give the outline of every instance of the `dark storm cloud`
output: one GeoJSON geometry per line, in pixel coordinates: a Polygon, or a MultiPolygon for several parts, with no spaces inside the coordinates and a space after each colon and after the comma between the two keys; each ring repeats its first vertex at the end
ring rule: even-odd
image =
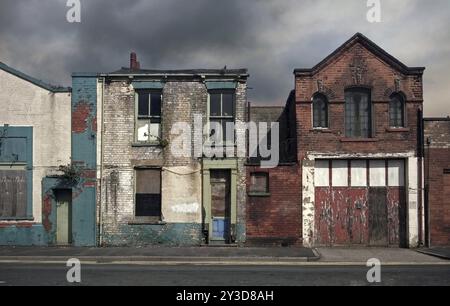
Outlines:
{"type": "Polygon", "coordinates": [[[226,65],[231,68],[248,68],[251,75],[250,84],[250,98],[253,102],[269,104],[283,103],[293,86],[292,70],[297,67],[310,67],[327,55],[356,32],[362,32],[407,64],[413,66],[427,65],[425,80],[428,115],[441,115],[448,113],[447,100],[450,96],[447,85],[450,81],[449,71],[450,39],[448,32],[450,25],[450,5],[448,0],[436,0],[431,3],[418,0],[382,0],[382,24],[369,24],[365,18],[367,10],[365,0],[322,1],[302,0],[256,0],[252,1],[236,0],[81,0],[82,8],[81,24],[69,24],[66,20],[66,0],[0,0],[0,60],[27,73],[53,83],[70,85],[70,73],[79,71],[110,72],[127,65],[130,50],[136,51],[142,66],[146,68],[220,68],[226,65]]]}

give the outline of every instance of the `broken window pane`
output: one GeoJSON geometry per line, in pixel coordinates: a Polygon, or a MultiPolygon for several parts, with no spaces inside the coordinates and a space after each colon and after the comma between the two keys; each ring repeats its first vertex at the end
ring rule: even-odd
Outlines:
{"type": "Polygon", "coordinates": [[[140,141],[144,141],[144,142],[149,140],[149,121],[147,120],[138,120],[137,125],[137,140],[140,141]]]}
{"type": "Polygon", "coordinates": [[[159,123],[153,123],[153,121],[150,125],[150,132],[149,141],[154,142],[159,141],[161,137],[161,124],[159,123]]]}

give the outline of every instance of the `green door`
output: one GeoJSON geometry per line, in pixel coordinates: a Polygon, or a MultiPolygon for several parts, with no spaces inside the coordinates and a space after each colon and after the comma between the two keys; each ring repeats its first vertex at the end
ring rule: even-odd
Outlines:
{"type": "Polygon", "coordinates": [[[71,198],[72,198],[70,190],[60,190],[56,192],[57,213],[56,235],[56,241],[57,245],[71,245],[71,198]]]}

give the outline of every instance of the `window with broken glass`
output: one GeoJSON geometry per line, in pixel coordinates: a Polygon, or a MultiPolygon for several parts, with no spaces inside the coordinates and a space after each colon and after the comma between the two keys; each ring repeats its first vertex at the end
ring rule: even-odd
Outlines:
{"type": "Polygon", "coordinates": [[[371,94],[369,89],[361,88],[353,88],[345,91],[345,133],[347,138],[372,138],[372,111],[371,94]]]}
{"type": "Polygon", "coordinates": [[[136,132],[135,130],[136,137],[136,141],[140,143],[144,143],[159,144],[161,140],[161,114],[162,96],[162,92],[160,91],[141,90],[136,92],[136,132]]]}
{"type": "Polygon", "coordinates": [[[234,144],[235,135],[234,134],[235,112],[235,92],[231,90],[225,91],[211,91],[209,94],[209,113],[210,135],[210,140],[216,144],[234,144]]]}

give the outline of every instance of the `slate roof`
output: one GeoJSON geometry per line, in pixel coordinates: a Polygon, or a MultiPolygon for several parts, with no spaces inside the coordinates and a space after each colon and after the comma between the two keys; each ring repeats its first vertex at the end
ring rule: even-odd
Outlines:
{"type": "Polygon", "coordinates": [[[126,75],[130,74],[131,75],[233,75],[248,76],[248,69],[193,69],[171,70],[144,69],[133,69],[122,67],[121,69],[110,73],[107,75],[126,75]]]}
{"type": "Polygon", "coordinates": [[[70,92],[71,90],[69,87],[55,86],[42,81],[42,80],[37,79],[17,70],[7,65],[2,62],[0,62],[0,69],[1,69],[15,76],[31,83],[37,86],[47,90],[54,93],[59,93],[70,92]]]}

